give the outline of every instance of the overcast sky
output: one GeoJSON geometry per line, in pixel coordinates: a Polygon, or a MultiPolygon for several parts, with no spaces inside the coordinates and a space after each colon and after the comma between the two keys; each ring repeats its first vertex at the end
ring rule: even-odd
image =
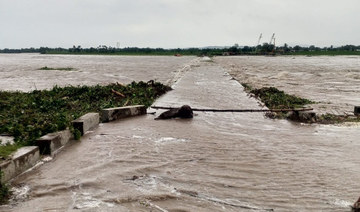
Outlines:
{"type": "Polygon", "coordinates": [[[256,44],[260,33],[264,33],[261,43],[270,41],[272,33],[275,33],[277,45],[289,44],[293,46],[297,44],[301,45],[334,46],[349,44],[360,45],[360,0],[0,0],[0,49],[7,48],[19,48],[47,46],[68,48],[78,44],[84,47],[95,47],[99,45],[116,46],[119,41],[121,47],[135,46],[140,47],[185,48],[185,47],[226,46],[235,44],[252,46],[256,44]]]}

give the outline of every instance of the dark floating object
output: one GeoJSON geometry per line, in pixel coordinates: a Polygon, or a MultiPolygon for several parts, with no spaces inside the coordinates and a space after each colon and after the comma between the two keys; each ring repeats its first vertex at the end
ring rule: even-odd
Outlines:
{"type": "Polygon", "coordinates": [[[315,112],[303,111],[292,111],[288,113],[288,119],[295,121],[298,121],[306,123],[316,123],[317,121],[317,117],[315,112]]]}
{"type": "Polygon", "coordinates": [[[172,108],[169,110],[164,112],[158,116],[155,120],[164,119],[181,118],[193,118],[193,111],[189,105],[183,105],[182,107],[178,108],[172,108]]]}
{"type": "Polygon", "coordinates": [[[359,116],[360,114],[360,106],[355,106],[354,109],[354,115],[359,116]]]}
{"type": "Polygon", "coordinates": [[[352,207],[352,212],[360,212],[360,196],[359,198],[354,204],[352,207]]]}

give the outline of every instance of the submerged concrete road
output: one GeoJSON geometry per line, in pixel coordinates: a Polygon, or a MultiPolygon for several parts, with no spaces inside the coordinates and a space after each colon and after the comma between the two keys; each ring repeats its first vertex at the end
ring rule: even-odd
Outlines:
{"type": "MultiPolygon", "coordinates": [[[[349,211],[349,204],[356,200],[360,194],[358,183],[360,172],[358,164],[360,160],[358,136],[359,128],[353,127],[302,125],[282,120],[269,120],[260,113],[226,113],[198,112],[192,120],[154,120],[155,116],[149,115],[103,124],[66,148],[53,160],[17,179],[13,184],[25,191],[24,200],[19,200],[12,205],[0,207],[1,211],[176,211],[268,211],[272,208],[276,211],[349,211]]],[[[259,109],[258,103],[246,95],[241,85],[230,77],[223,68],[209,60],[205,59],[181,74],[173,90],[156,101],[154,105],[161,106],[180,106],[184,104],[199,108],[216,108],[220,109],[241,108],[259,109]]]]}

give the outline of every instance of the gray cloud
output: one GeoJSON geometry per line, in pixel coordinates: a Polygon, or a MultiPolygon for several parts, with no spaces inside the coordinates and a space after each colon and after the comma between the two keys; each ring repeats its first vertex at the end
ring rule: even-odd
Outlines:
{"type": "Polygon", "coordinates": [[[42,46],[59,47],[70,47],[74,45],[81,45],[85,47],[96,46],[101,44],[115,46],[118,41],[122,46],[157,47],[173,48],[182,47],[217,45],[231,45],[235,43],[242,45],[255,45],[259,34],[263,33],[264,37],[263,42],[268,42],[272,33],[276,33],[277,42],[280,46],[287,42],[292,45],[299,44],[313,44],[321,46],[352,44],[359,45],[360,29],[358,22],[360,14],[356,11],[360,6],[360,1],[356,0],[329,1],[323,0],[181,0],[75,0],[50,1],[46,0],[0,0],[0,48],[38,47],[42,46]]]}

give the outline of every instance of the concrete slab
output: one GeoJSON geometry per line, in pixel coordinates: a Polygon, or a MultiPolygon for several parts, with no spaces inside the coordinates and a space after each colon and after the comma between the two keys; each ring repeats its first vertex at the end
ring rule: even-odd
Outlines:
{"type": "Polygon", "coordinates": [[[40,157],[39,150],[40,149],[36,146],[27,146],[19,149],[15,152],[11,159],[0,164],[0,169],[3,173],[1,180],[2,183],[6,182],[13,178],[22,173],[36,164],[40,157]]]}
{"type": "Polygon", "coordinates": [[[64,145],[72,138],[72,134],[69,129],[57,132],[48,134],[36,140],[36,143],[39,148],[40,154],[46,155],[49,154],[53,155],[54,152],[58,149],[64,145]]]}
{"type": "Polygon", "coordinates": [[[120,107],[104,109],[101,112],[101,118],[102,122],[107,122],[115,120],[132,116],[142,115],[146,114],[146,107],[143,105],[137,105],[133,106],[120,107]]]}
{"type": "Polygon", "coordinates": [[[88,113],[73,121],[72,122],[73,125],[75,129],[78,129],[81,133],[81,135],[84,135],[86,131],[87,131],[97,126],[98,125],[100,120],[99,113],[88,113]]]}

